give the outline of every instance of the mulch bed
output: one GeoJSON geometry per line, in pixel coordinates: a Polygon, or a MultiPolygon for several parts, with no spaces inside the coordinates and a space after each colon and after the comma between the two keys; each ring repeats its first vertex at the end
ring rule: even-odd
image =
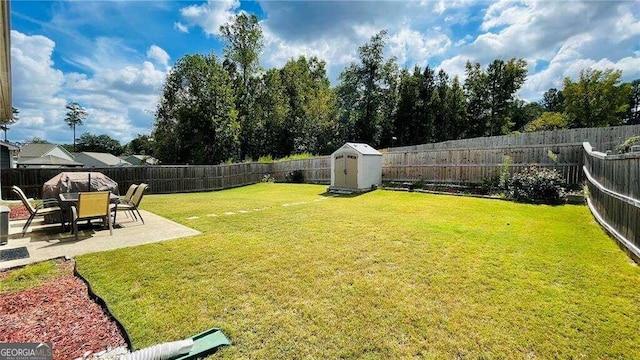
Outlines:
{"type": "Polygon", "coordinates": [[[14,205],[16,206],[11,206],[9,207],[10,211],[10,219],[26,219],[30,216],[29,212],[24,205],[14,205]]]}
{"type": "MultiPolygon", "coordinates": [[[[58,266],[62,267],[62,275],[40,286],[19,292],[0,294],[0,342],[52,342],[54,359],[75,359],[89,353],[96,353],[106,349],[126,346],[126,342],[117,326],[99,305],[90,299],[85,283],[73,275],[73,261],[60,261],[58,266]]],[[[0,280],[8,274],[0,273],[0,280]]]]}

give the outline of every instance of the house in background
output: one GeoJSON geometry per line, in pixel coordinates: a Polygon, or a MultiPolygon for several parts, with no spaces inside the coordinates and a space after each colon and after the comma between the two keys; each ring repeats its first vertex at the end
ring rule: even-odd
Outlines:
{"type": "Polygon", "coordinates": [[[130,163],[133,165],[139,166],[144,165],[157,165],[159,164],[159,160],[149,155],[130,155],[128,156],[122,156],[121,158],[130,163]]]}
{"type": "Polygon", "coordinates": [[[83,163],[85,167],[89,168],[92,167],[113,167],[132,166],[132,164],[124,160],[109,153],[87,152],[82,152],[75,155],[75,161],[78,162],[83,163]]]}
{"type": "Polygon", "coordinates": [[[83,167],[83,164],[72,160],[69,160],[52,155],[45,155],[45,156],[23,160],[17,161],[17,167],[20,168],[72,168],[83,167]]]}
{"type": "Polygon", "coordinates": [[[63,159],[70,161],[74,161],[74,156],[62,146],[56,144],[44,143],[28,143],[21,146],[19,154],[19,162],[36,158],[45,158],[48,156],[54,156],[58,158],[63,159]]]}
{"type": "Polygon", "coordinates": [[[11,168],[16,168],[16,160],[18,153],[20,149],[19,147],[13,144],[8,142],[0,141],[0,168],[4,169],[11,168]]]}

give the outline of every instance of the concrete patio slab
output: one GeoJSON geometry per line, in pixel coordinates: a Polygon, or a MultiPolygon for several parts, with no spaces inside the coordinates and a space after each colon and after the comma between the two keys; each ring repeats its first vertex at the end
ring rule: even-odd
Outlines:
{"type": "Polygon", "coordinates": [[[34,221],[23,238],[21,232],[26,220],[12,220],[9,224],[9,238],[7,243],[0,246],[0,251],[26,247],[29,253],[28,258],[5,261],[0,261],[0,269],[6,269],[41,261],[65,256],[73,257],[78,255],[140,245],[191,236],[200,234],[200,232],[149,212],[140,210],[145,222],[137,221],[119,212],[117,220],[119,228],[113,228],[113,236],[109,236],[109,231],[101,228],[91,228],[81,229],[78,234],[78,241],[74,241],[74,236],[67,231],[62,232],[60,224],[46,224],[34,221]]]}

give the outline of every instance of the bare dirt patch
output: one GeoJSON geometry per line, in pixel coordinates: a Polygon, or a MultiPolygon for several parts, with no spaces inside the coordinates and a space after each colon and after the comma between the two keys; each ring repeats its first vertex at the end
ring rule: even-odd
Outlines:
{"type": "Polygon", "coordinates": [[[116,324],[100,306],[90,299],[85,283],[73,274],[73,261],[59,262],[58,266],[64,267],[61,275],[37,287],[17,292],[0,294],[0,342],[52,342],[54,359],[72,359],[82,357],[86,354],[99,352],[108,348],[126,346],[125,340],[116,324]]]}

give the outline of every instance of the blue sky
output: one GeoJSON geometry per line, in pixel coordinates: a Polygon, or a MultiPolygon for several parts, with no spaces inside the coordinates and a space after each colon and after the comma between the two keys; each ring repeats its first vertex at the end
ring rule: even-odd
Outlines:
{"type": "Polygon", "coordinates": [[[303,55],[319,57],[327,62],[328,72],[334,86],[338,75],[348,64],[357,59],[357,48],[382,29],[389,30],[387,54],[396,56],[402,66],[410,68],[416,65],[445,69],[450,75],[464,76],[464,65],[467,60],[478,61],[484,66],[496,58],[523,57],[529,64],[528,79],[518,95],[525,100],[537,101],[548,87],[561,87],[564,76],[576,78],[581,68],[614,68],[622,70],[626,82],[640,77],[640,1],[480,1],[466,0],[444,1],[254,1],[223,0],[217,1],[13,1],[11,5],[11,28],[13,103],[20,111],[19,120],[8,133],[9,140],[23,142],[36,136],[57,143],[72,143],[72,132],[64,122],[66,104],[74,100],[88,109],[89,117],[77,133],[107,134],[125,144],[138,134],[149,134],[153,127],[153,113],[167,73],[175,61],[186,54],[213,52],[221,57],[223,47],[218,38],[218,27],[241,10],[259,15],[265,38],[265,49],[260,58],[263,68],[281,67],[287,60],[303,55]]]}

